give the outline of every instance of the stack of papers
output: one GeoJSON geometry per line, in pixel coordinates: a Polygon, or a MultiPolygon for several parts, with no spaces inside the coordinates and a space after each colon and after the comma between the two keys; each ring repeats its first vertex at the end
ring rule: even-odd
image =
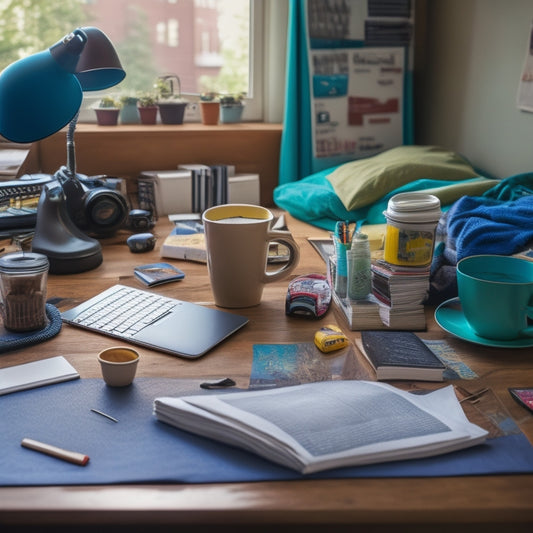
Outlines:
{"type": "Polygon", "coordinates": [[[372,264],[373,282],[373,293],[380,302],[380,315],[384,324],[393,329],[403,329],[420,330],[426,327],[425,313],[423,303],[428,297],[430,272],[429,268],[411,267],[400,267],[378,260],[372,264]]]}
{"type": "Polygon", "coordinates": [[[351,330],[383,329],[384,325],[380,313],[380,306],[378,300],[372,295],[368,295],[366,299],[358,300],[352,300],[345,298],[340,298],[336,292],[332,291],[335,302],[344,314],[347,320],[351,330]]]}
{"type": "Polygon", "coordinates": [[[425,309],[423,305],[411,306],[394,306],[390,307],[385,305],[380,304],[380,314],[382,322],[390,329],[401,330],[406,330],[417,331],[426,329],[425,309]]]}
{"type": "Polygon", "coordinates": [[[250,451],[272,461],[305,474],[340,467],[433,456],[476,445],[485,440],[488,432],[467,420],[451,386],[425,395],[415,395],[383,383],[364,381],[325,381],[262,391],[245,391],[212,396],[162,397],[154,401],[154,414],[161,422],[250,451]]]}

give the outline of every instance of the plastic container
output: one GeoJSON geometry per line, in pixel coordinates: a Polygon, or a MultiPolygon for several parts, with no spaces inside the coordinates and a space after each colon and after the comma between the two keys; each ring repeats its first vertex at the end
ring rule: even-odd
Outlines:
{"type": "Polygon", "coordinates": [[[45,255],[35,253],[15,252],[0,257],[0,309],[5,329],[20,332],[43,329],[47,325],[46,304],[47,275],[50,263],[45,255]]]}
{"type": "Polygon", "coordinates": [[[435,241],[435,231],[441,215],[440,201],[436,196],[423,193],[401,193],[393,196],[389,201],[387,209],[384,213],[387,221],[385,240],[384,260],[394,265],[420,267],[431,265],[435,241]]]}

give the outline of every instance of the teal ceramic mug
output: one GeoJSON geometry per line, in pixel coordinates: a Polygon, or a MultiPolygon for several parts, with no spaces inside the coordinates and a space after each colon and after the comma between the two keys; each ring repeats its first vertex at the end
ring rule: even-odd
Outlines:
{"type": "Polygon", "coordinates": [[[533,336],[533,325],[528,325],[528,318],[533,318],[533,262],[509,256],[487,255],[475,255],[460,260],[457,265],[457,276],[458,292],[465,318],[476,334],[484,338],[500,340],[511,340],[526,336],[533,336]]]}

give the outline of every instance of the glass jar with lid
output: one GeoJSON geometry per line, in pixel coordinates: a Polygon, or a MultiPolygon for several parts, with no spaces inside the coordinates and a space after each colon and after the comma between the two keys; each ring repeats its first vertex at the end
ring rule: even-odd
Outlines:
{"type": "Polygon", "coordinates": [[[47,325],[46,302],[47,277],[49,266],[48,258],[42,254],[27,252],[13,252],[0,257],[0,312],[6,329],[11,331],[20,332],[43,329],[47,325]]]}

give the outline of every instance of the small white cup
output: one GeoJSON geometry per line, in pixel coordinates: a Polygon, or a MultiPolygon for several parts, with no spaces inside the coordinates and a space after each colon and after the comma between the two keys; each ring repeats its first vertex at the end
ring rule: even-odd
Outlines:
{"type": "Polygon", "coordinates": [[[139,360],[139,355],[137,351],[129,347],[119,346],[103,349],[98,355],[98,359],[100,363],[103,377],[106,384],[110,386],[119,387],[127,386],[131,384],[135,376],[137,367],[139,360]]]}

